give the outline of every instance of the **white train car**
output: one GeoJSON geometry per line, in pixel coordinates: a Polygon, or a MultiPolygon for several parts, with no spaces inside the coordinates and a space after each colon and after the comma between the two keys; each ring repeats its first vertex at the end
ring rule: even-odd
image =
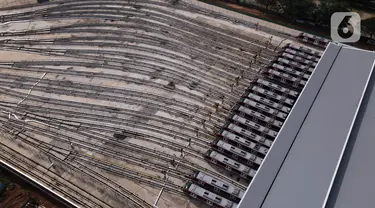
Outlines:
{"type": "Polygon", "coordinates": [[[272,141],[266,138],[256,134],[250,131],[240,127],[232,123],[230,123],[227,128],[232,131],[244,136],[250,139],[266,146],[269,147],[272,145],[272,141]]]}
{"type": "Polygon", "coordinates": [[[311,65],[315,67],[317,65],[316,62],[312,61],[313,60],[308,60],[298,56],[293,55],[286,53],[281,53],[280,56],[284,57],[282,58],[287,58],[300,63],[307,65],[311,65]]]}
{"type": "Polygon", "coordinates": [[[282,79],[283,79],[287,80],[293,83],[297,83],[303,86],[305,86],[307,82],[304,80],[299,80],[296,78],[288,74],[284,73],[271,69],[270,68],[267,72],[273,76],[277,76],[281,78],[282,79]]]}
{"type": "Polygon", "coordinates": [[[297,36],[304,42],[306,42],[317,46],[322,48],[326,48],[330,41],[331,40],[329,40],[325,38],[313,35],[306,33],[301,33],[297,36]]]}
{"type": "Polygon", "coordinates": [[[232,155],[230,156],[234,159],[238,159],[239,158],[246,162],[248,165],[256,164],[260,166],[263,160],[262,158],[248,152],[240,148],[234,146],[224,141],[220,140],[213,142],[213,146],[216,147],[218,152],[222,153],[226,153],[228,155],[232,155]]]}
{"type": "Polygon", "coordinates": [[[301,34],[304,38],[305,37],[318,40],[321,41],[325,43],[329,43],[331,41],[327,39],[322,37],[306,33],[300,33],[300,36],[301,34]]]}
{"type": "Polygon", "coordinates": [[[299,77],[303,77],[305,79],[309,79],[310,75],[307,74],[296,70],[289,67],[283,66],[276,63],[272,64],[272,67],[276,69],[281,70],[296,76],[299,77]]]}
{"type": "Polygon", "coordinates": [[[274,109],[267,106],[254,101],[246,98],[245,98],[241,101],[248,106],[249,106],[253,107],[270,114],[275,116],[283,120],[285,120],[287,118],[287,114],[279,111],[279,110],[274,109]]]}
{"type": "Polygon", "coordinates": [[[200,171],[197,171],[190,177],[194,180],[198,182],[198,184],[202,184],[200,185],[206,184],[212,186],[217,193],[223,192],[227,194],[228,194],[231,199],[241,199],[244,195],[244,191],[238,188],[233,185],[223,182],[219,179],[215,178],[200,171]]]}
{"type": "Polygon", "coordinates": [[[211,206],[215,206],[221,208],[237,208],[238,204],[231,201],[227,199],[209,191],[193,183],[189,182],[183,188],[184,191],[194,198],[198,198],[205,201],[207,204],[211,206]]]}
{"type": "MultiPolygon", "coordinates": [[[[267,147],[261,146],[242,137],[235,134],[231,132],[226,130],[222,130],[220,134],[219,134],[216,136],[221,137],[224,141],[231,141],[235,143],[240,147],[244,147],[252,151],[255,151],[261,154],[266,155],[269,149],[267,147]]],[[[269,146],[273,143],[270,141],[266,141],[266,139],[264,145],[268,146],[269,144],[269,146]]]]}
{"type": "Polygon", "coordinates": [[[262,121],[268,124],[274,125],[275,126],[281,129],[283,122],[277,120],[268,116],[264,115],[261,113],[250,109],[243,106],[239,106],[237,109],[240,113],[241,114],[245,114],[262,121]]]}
{"type": "Polygon", "coordinates": [[[250,89],[253,90],[255,92],[259,93],[267,97],[270,97],[279,101],[279,102],[283,102],[287,104],[292,105],[294,104],[295,100],[290,99],[284,96],[282,96],[274,92],[270,91],[258,86],[254,86],[250,89]]]}
{"type": "Polygon", "coordinates": [[[310,49],[302,46],[299,46],[289,43],[287,44],[286,44],[285,48],[290,48],[294,50],[306,53],[310,55],[312,55],[316,57],[321,58],[322,54],[321,52],[313,50],[310,49]]]}
{"type": "Polygon", "coordinates": [[[279,103],[277,103],[266,98],[260,96],[253,93],[249,93],[247,97],[258,102],[269,106],[276,109],[280,110],[284,112],[289,113],[291,109],[290,107],[287,107],[279,103]]]}
{"type": "Polygon", "coordinates": [[[234,125],[235,124],[239,123],[251,128],[252,129],[256,130],[264,134],[274,138],[277,136],[278,132],[275,131],[263,126],[258,124],[258,123],[251,121],[240,116],[235,114],[235,115],[232,116],[232,120],[234,121],[234,125]]]}
{"type": "Polygon", "coordinates": [[[250,180],[255,176],[256,172],[256,170],[242,164],[225,156],[221,154],[216,151],[210,150],[208,150],[205,155],[206,158],[212,163],[221,166],[227,170],[230,171],[234,172],[240,175],[240,177],[244,178],[245,179],[250,180]]]}
{"type": "Polygon", "coordinates": [[[287,94],[293,97],[298,97],[298,92],[281,86],[277,84],[271,82],[261,78],[259,78],[255,81],[258,83],[266,86],[272,89],[278,90],[279,91],[283,93],[289,93],[287,94]]]}
{"type": "Polygon", "coordinates": [[[308,71],[313,71],[315,67],[306,66],[294,61],[288,60],[284,58],[277,58],[276,61],[283,64],[289,65],[289,66],[297,68],[303,71],[307,70],[308,71]]]}
{"type": "Polygon", "coordinates": [[[299,56],[308,60],[309,60],[313,61],[317,63],[319,60],[320,59],[316,56],[310,55],[306,53],[299,51],[294,50],[290,48],[286,48],[282,51],[293,55],[299,56]]]}

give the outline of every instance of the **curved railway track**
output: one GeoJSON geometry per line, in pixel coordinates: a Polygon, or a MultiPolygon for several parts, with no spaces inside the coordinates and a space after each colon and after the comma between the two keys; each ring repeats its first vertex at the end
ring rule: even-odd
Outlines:
{"type": "Polygon", "coordinates": [[[248,41],[245,43],[250,44],[261,43],[260,41],[254,38],[229,31],[219,30],[221,29],[206,23],[203,23],[193,18],[190,18],[186,16],[160,8],[160,6],[165,7],[170,7],[170,4],[163,3],[159,2],[145,1],[137,1],[136,5],[132,4],[122,1],[97,1],[87,0],[89,1],[71,2],[65,2],[55,7],[48,8],[27,13],[21,14],[6,15],[2,17],[4,21],[10,16],[13,21],[12,17],[21,17],[25,15],[30,18],[34,17],[35,18],[39,16],[49,15],[53,12],[60,12],[66,9],[70,11],[79,10],[77,11],[84,10],[97,9],[111,11],[115,11],[118,13],[113,13],[107,12],[107,14],[113,14],[118,15],[124,14],[127,16],[130,12],[131,16],[142,14],[145,19],[153,15],[153,18],[158,18],[158,22],[167,23],[171,23],[162,21],[168,21],[172,19],[180,22],[170,25],[169,26],[181,27],[179,29],[188,31],[194,29],[190,27],[194,27],[198,25],[203,26],[200,28],[194,28],[196,30],[198,29],[201,34],[208,35],[202,38],[211,38],[213,33],[217,33],[219,31],[226,35],[225,38],[229,39],[233,38],[233,34],[234,35],[248,41]],[[107,7],[109,6],[116,6],[118,7],[107,7]],[[129,8],[125,8],[126,5],[129,8]],[[123,10],[126,13],[122,13],[123,10]],[[123,6],[119,8],[118,6],[123,6]]]}
{"type": "MultiPolygon", "coordinates": [[[[40,54],[45,54],[51,56],[51,55],[58,56],[70,57],[86,59],[96,61],[104,60],[109,61],[116,63],[122,64],[128,61],[125,60],[119,60],[114,58],[104,57],[100,57],[96,55],[83,55],[78,53],[74,50],[55,49],[51,49],[47,51],[44,49],[39,49],[23,47],[12,46],[8,45],[8,46],[3,45],[1,49],[7,49],[23,51],[28,52],[32,52],[40,54]]],[[[205,89],[207,90],[203,91],[205,96],[209,96],[217,99],[218,100],[223,101],[223,98],[227,99],[227,101],[229,96],[231,98],[229,104],[233,104],[234,100],[238,99],[239,94],[235,95],[229,91],[224,94],[223,92],[220,92],[212,86],[209,88],[198,87],[198,92],[200,91],[199,88],[205,89]],[[217,93],[214,92],[216,91],[217,93]]],[[[197,85],[192,87],[195,89],[199,84],[200,86],[200,82],[193,82],[188,85],[189,84],[184,85],[188,88],[193,85],[197,85]]],[[[164,75],[163,73],[163,78],[167,78],[166,80],[170,82],[175,82],[175,78],[171,79],[167,79],[169,75],[164,75]]],[[[94,53],[98,51],[92,50],[93,54],[94,53]]],[[[181,77],[177,80],[183,79],[181,77]]],[[[114,55],[117,52],[113,52],[114,55]]]]}
{"type": "MultiPolygon", "coordinates": [[[[131,110],[127,110],[120,107],[104,107],[104,109],[102,105],[97,105],[90,103],[84,103],[65,100],[60,100],[33,95],[29,95],[27,99],[39,103],[37,106],[44,106],[44,104],[50,104],[55,107],[59,106],[62,108],[68,108],[66,107],[77,109],[77,110],[82,109],[101,111],[112,113],[121,114],[125,116],[130,114],[122,113],[122,111],[128,112],[131,110]]],[[[7,95],[21,99],[27,95],[24,93],[18,92],[11,90],[13,89],[0,88],[0,92],[7,95]]],[[[186,118],[193,121],[200,124],[203,120],[198,119],[192,114],[187,114],[186,118]]],[[[20,106],[13,103],[5,103],[11,108],[18,106],[20,106]]],[[[166,123],[168,120],[172,122],[174,120],[159,116],[158,118],[163,119],[166,123]]],[[[137,114],[145,114],[141,111],[131,111],[137,114]]],[[[182,126],[185,123],[177,120],[174,124],[180,123],[182,126]]],[[[211,126],[208,122],[207,126],[214,128],[216,126],[211,126]]],[[[197,127],[190,125],[190,129],[197,127]]],[[[181,116],[181,114],[174,114],[177,116],[181,116]]],[[[32,105],[29,107],[32,108],[32,105]]],[[[184,126],[188,127],[189,125],[184,126]]],[[[69,118],[71,117],[73,116],[69,116],[69,118]]],[[[48,107],[45,108],[48,109],[48,107]]],[[[152,119],[152,117],[149,118],[152,119]]]]}
{"type": "Polygon", "coordinates": [[[49,170],[40,166],[36,163],[30,160],[24,156],[15,152],[10,148],[1,143],[0,142],[0,147],[2,154],[0,154],[0,158],[13,166],[18,169],[29,175],[35,179],[51,188],[55,189],[60,193],[67,197],[75,203],[80,205],[80,206],[89,208],[92,207],[98,207],[96,208],[108,206],[110,205],[106,204],[98,199],[101,203],[93,201],[93,200],[88,198],[80,192],[82,191],[87,194],[90,194],[85,191],[81,190],[78,191],[67,186],[60,187],[58,184],[66,183],[69,184],[70,182],[63,179],[58,176],[59,175],[50,176],[44,172],[49,170]],[[41,167],[39,168],[35,168],[36,166],[41,167]],[[40,170],[42,167],[44,171],[40,170]],[[58,182],[59,180],[64,182],[58,182]]]}
{"type": "MultiPolygon", "coordinates": [[[[164,187],[166,191],[170,192],[174,194],[178,194],[183,195],[183,192],[181,191],[181,187],[170,182],[153,176],[148,174],[142,173],[126,167],[118,165],[96,158],[92,156],[82,154],[75,152],[71,155],[71,149],[66,149],[46,143],[31,137],[22,133],[17,134],[17,139],[21,138],[27,144],[43,151],[48,152],[56,152],[60,155],[62,155],[66,158],[63,160],[68,160],[74,162],[78,162],[75,160],[78,160],[97,168],[107,171],[113,174],[120,175],[123,177],[131,179],[143,183],[150,185],[153,187],[159,188],[164,187]],[[39,144],[37,145],[27,140],[31,138],[39,144]],[[61,151],[55,149],[65,150],[61,151]],[[27,138],[23,138],[24,135],[27,138]]],[[[175,177],[177,176],[182,179],[186,179],[187,175],[184,176],[175,174],[170,174],[175,177]]],[[[9,129],[2,127],[2,129],[11,133],[9,129]]]]}
{"type": "MultiPolygon", "coordinates": [[[[165,153],[159,152],[154,152],[156,151],[133,144],[131,146],[137,149],[133,149],[134,152],[138,152],[140,151],[144,154],[149,155],[154,158],[157,157],[161,157],[163,161],[169,161],[174,160],[184,167],[191,170],[189,173],[183,172],[177,172],[177,174],[183,174],[186,176],[194,171],[203,171],[209,174],[214,176],[225,180],[244,189],[247,188],[242,185],[228,178],[210,170],[186,160],[179,160],[179,158],[174,157],[171,155],[165,153]]],[[[125,153],[118,152],[114,152],[109,148],[105,148],[100,145],[100,153],[105,155],[104,150],[108,152],[113,152],[111,157],[115,157],[115,155],[120,155],[125,153]]],[[[105,140],[106,143],[111,143],[117,146],[122,145],[126,145],[127,150],[131,150],[128,143],[113,142],[109,140],[105,140]]],[[[84,144],[75,143],[75,145],[82,147],[87,149],[90,145],[87,141],[81,140],[79,142],[84,144]]],[[[62,142],[68,143],[72,142],[76,140],[75,138],[70,138],[62,142]]],[[[130,157],[135,158],[131,155],[128,154],[121,157],[123,161],[126,158],[130,157]]],[[[56,140],[62,141],[59,137],[65,137],[62,135],[57,135],[59,136],[54,136],[56,140]]],[[[97,142],[103,142],[104,135],[101,135],[97,142]]],[[[164,167],[163,171],[169,170],[174,172],[176,171],[168,168],[169,167],[164,167]]],[[[29,131],[35,131],[35,129],[39,129],[39,127],[34,127],[29,129],[29,131]]],[[[108,129],[100,129],[102,132],[107,130],[111,131],[114,129],[112,128],[108,129]]],[[[188,154],[201,159],[203,158],[194,154],[188,154]]],[[[96,150],[92,148],[88,150],[95,152],[96,150]]],[[[41,120],[39,121],[45,123],[45,120],[41,120]]],[[[39,132],[43,132],[43,129],[40,129],[39,132]]],[[[82,132],[74,132],[76,133],[83,134],[82,132]]],[[[93,135],[90,135],[90,138],[93,139],[93,135]]],[[[95,127],[87,127],[92,129],[95,127]]],[[[137,159],[143,162],[142,159],[137,159]]],[[[141,166],[141,163],[136,164],[141,166]]],[[[93,125],[91,122],[89,125],[93,125]]],[[[32,118],[33,120],[37,118],[32,118]]],[[[65,127],[64,129],[68,131],[65,127]]],[[[51,137],[51,135],[48,136],[51,137]]],[[[62,128],[64,127],[59,127],[62,128]]]]}
{"type": "MultiPolygon", "coordinates": [[[[83,77],[93,77],[107,79],[115,81],[121,81],[127,83],[141,84],[146,86],[155,88],[169,92],[173,92],[178,94],[182,96],[186,96],[199,102],[204,103],[208,105],[213,105],[215,100],[210,97],[202,97],[195,94],[184,91],[177,88],[172,90],[167,88],[163,85],[158,83],[149,82],[145,82],[145,80],[115,74],[95,72],[76,71],[61,69],[52,68],[53,65],[57,65],[61,67],[66,66],[67,69],[73,66],[91,67],[94,63],[84,62],[67,62],[61,61],[57,62],[49,61],[38,61],[28,62],[24,61],[22,62],[6,62],[0,63],[1,68],[4,69],[17,70],[21,71],[51,73],[59,75],[65,75],[83,77]],[[52,67],[48,67],[49,64],[52,67]]],[[[121,71],[123,69],[119,67],[111,65],[100,65],[108,69],[121,71]]],[[[127,71],[134,72],[137,70],[131,71],[128,68],[127,71]]],[[[142,73],[138,69],[137,73],[142,73]]]]}
{"type": "MultiPolygon", "coordinates": [[[[181,3],[174,5],[164,1],[145,0],[129,1],[112,0],[52,1],[42,5],[15,6],[13,14],[0,15],[0,22],[11,27],[32,20],[39,24],[30,22],[27,31],[8,30],[0,33],[0,49],[46,57],[35,60],[0,62],[0,123],[0,132],[14,138],[14,143],[34,149],[34,153],[54,163],[53,168],[43,171],[58,176],[62,172],[75,172],[79,178],[91,186],[108,193],[119,201],[128,203],[129,207],[152,207],[146,201],[118,183],[116,176],[187,198],[181,189],[181,183],[186,182],[190,174],[201,171],[245,190],[246,186],[213,169],[206,168],[204,153],[216,138],[215,134],[226,121],[238,99],[247,89],[249,82],[258,76],[259,69],[269,64],[277,53],[268,39],[257,34],[243,33],[211,23],[217,19],[225,19],[224,16],[181,3]]],[[[84,207],[111,207],[85,190],[75,196],[68,191],[70,182],[63,179],[56,185],[38,176],[43,172],[30,172],[32,176],[76,201],[81,197],[88,203],[84,207]]],[[[12,157],[16,157],[12,164],[17,165],[25,171],[37,163],[6,147],[0,140],[0,147],[5,153],[0,158],[10,161],[12,157]]],[[[248,27],[254,27],[254,24],[230,18],[226,20],[248,27]]]]}

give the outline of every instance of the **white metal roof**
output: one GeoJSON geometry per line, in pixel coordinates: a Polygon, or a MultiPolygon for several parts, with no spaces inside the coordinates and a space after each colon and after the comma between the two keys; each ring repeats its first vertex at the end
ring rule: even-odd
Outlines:
{"type": "Polygon", "coordinates": [[[330,43],[284,124],[274,143],[239,205],[239,208],[277,208],[281,207],[296,208],[306,208],[329,207],[337,208],[366,207],[374,207],[375,203],[375,183],[373,179],[375,172],[375,166],[373,162],[375,141],[373,134],[375,111],[375,97],[373,91],[374,80],[372,72],[374,68],[375,53],[330,43]]]}

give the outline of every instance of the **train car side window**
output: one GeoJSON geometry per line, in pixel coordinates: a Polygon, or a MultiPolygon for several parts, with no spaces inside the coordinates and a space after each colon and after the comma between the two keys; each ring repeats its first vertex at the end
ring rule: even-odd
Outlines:
{"type": "Polygon", "coordinates": [[[254,156],[253,154],[250,159],[250,160],[254,161],[256,158],[255,154],[254,156]]]}

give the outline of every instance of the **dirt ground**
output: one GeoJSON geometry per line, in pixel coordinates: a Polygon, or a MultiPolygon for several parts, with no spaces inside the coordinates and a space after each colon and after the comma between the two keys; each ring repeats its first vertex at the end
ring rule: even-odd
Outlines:
{"type": "Polygon", "coordinates": [[[12,7],[13,6],[23,5],[37,3],[37,0],[0,0],[0,8],[12,7]]]}
{"type": "MultiPolygon", "coordinates": [[[[41,192],[29,184],[24,182],[23,180],[11,174],[0,169],[0,173],[1,177],[0,179],[2,183],[8,184],[7,188],[5,192],[0,199],[0,208],[19,208],[23,206],[29,199],[34,199],[38,203],[40,208],[63,208],[64,206],[55,201],[41,192]]],[[[34,206],[29,206],[32,207],[34,206]]]]}
{"type": "Polygon", "coordinates": [[[59,207],[53,204],[49,201],[45,199],[38,193],[32,191],[24,188],[17,184],[13,184],[4,194],[3,197],[0,202],[0,207],[3,208],[18,208],[23,206],[28,200],[32,198],[36,200],[38,202],[39,206],[46,208],[55,208],[59,207]]]}

